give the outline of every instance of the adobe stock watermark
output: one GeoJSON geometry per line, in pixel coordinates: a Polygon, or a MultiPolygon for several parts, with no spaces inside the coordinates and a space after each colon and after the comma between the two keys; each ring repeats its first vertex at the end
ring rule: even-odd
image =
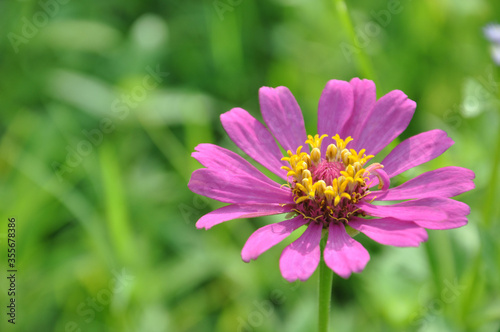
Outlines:
{"type": "MultiPolygon", "coordinates": [[[[254,329],[258,328],[264,324],[265,320],[272,316],[275,311],[275,307],[284,304],[287,299],[286,295],[282,290],[276,289],[269,294],[269,299],[263,301],[259,301],[255,300],[253,303],[254,310],[253,310],[244,317],[238,317],[237,320],[238,325],[237,326],[236,332],[251,332],[255,331],[254,329]]],[[[300,287],[301,283],[297,282],[291,284],[284,279],[283,279],[286,284],[291,285],[290,291],[294,292],[300,287]]]]}
{"type": "Polygon", "coordinates": [[[443,121],[457,130],[462,124],[464,115],[468,115],[472,116],[480,112],[482,107],[488,102],[492,102],[498,106],[500,102],[498,98],[499,84],[495,79],[494,74],[494,66],[490,65],[486,70],[485,73],[472,79],[478,83],[473,86],[472,91],[471,91],[465,95],[462,103],[456,103],[443,114],[443,121]]]}
{"type": "Polygon", "coordinates": [[[451,282],[449,280],[445,279],[443,283],[443,287],[440,294],[440,297],[432,300],[423,306],[417,311],[412,315],[411,322],[412,326],[416,326],[420,328],[424,328],[426,327],[435,320],[437,316],[441,315],[446,305],[450,304],[456,301],[459,296],[461,295],[465,288],[465,287],[458,284],[458,279],[451,282]]]}
{"type": "Polygon", "coordinates": [[[242,0],[214,0],[213,2],[213,6],[218,16],[221,21],[224,20],[224,15],[227,11],[231,12],[244,1],[242,0]]]}
{"type": "Polygon", "coordinates": [[[113,296],[124,291],[135,279],[135,276],[128,274],[126,270],[123,267],[120,273],[114,270],[112,272],[114,277],[108,282],[108,287],[104,288],[97,292],[95,297],[88,297],[76,307],[76,313],[80,316],[83,321],[78,322],[74,321],[70,321],[65,324],[65,332],[82,332],[82,324],[86,325],[93,322],[98,314],[104,310],[111,302],[113,296]]]}
{"type": "MultiPolygon", "coordinates": [[[[386,9],[384,9],[377,11],[373,10],[370,12],[371,20],[367,22],[361,27],[355,27],[355,36],[354,45],[347,42],[341,42],[339,46],[344,56],[348,62],[351,62],[352,56],[360,53],[362,49],[367,48],[372,39],[377,37],[381,33],[382,29],[387,27],[391,23],[393,16],[401,13],[404,8],[401,1],[397,0],[388,0],[386,9]]],[[[409,2],[412,0],[407,0],[405,1],[409,2]]]]}
{"type": "Polygon", "coordinates": [[[148,65],[145,69],[147,73],[143,78],[140,84],[132,88],[129,93],[122,93],[121,96],[115,99],[110,106],[110,117],[101,118],[98,126],[89,130],[82,130],[81,132],[85,138],[80,140],[75,146],[66,145],[67,154],[64,162],[62,163],[56,161],[52,162],[51,166],[60,182],[63,182],[65,173],[70,173],[83,162],[84,158],[88,156],[93,152],[94,148],[98,147],[104,140],[105,135],[111,134],[116,128],[116,121],[122,121],[128,117],[131,110],[137,108],[139,104],[147,98],[148,94],[160,84],[170,73],[161,71],[159,65],[154,69],[148,65]]]}
{"type": "Polygon", "coordinates": [[[178,207],[179,211],[181,214],[183,219],[186,224],[191,224],[196,221],[203,216],[203,210],[209,206],[209,198],[195,194],[192,201],[192,204],[190,205],[184,203],[180,203],[178,207]]]}
{"type": "Polygon", "coordinates": [[[37,2],[40,9],[33,14],[31,18],[24,16],[21,19],[22,26],[19,33],[9,32],[7,36],[11,45],[17,55],[20,46],[27,43],[38,35],[39,31],[48,25],[51,19],[55,17],[60,11],[61,6],[67,4],[71,0],[41,0],[37,2]]]}

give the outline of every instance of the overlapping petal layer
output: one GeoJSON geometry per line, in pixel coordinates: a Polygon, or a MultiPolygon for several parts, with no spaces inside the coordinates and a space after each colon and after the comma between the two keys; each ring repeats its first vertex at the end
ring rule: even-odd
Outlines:
{"type": "Polygon", "coordinates": [[[425,242],[427,239],[427,234],[425,229],[410,221],[399,220],[394,218],[366,219],[355,217],[349,221],[349,226],[363,233],[372,239],[382,244],[401,247],[418,246],[421,242],[425,242]]]}
{"type": "Polygon", "coordinates": [[[249,262],[252,259],[257,260],[258,256],[283,240],[291,234],[295,230],[301,226],[305,225],[307,222],[301,215],[294,218],[277,223],[268,225],[260,228],[251,235],[244,246],[241,253],[242,258],[245,262],[249,262]]]}
{"type": "Polygon", "coordinates": [[[188,186],[190,190],[198,194],[223,202],[241,204],[290,204],[294,203],[292,197],[291,191],[287,188],[282,189],[278,184],[274,186],[251,175],[235,174],[230,171],[223,170],[217,171],[209,169],[199,169],[193,172],[188,186]]]}
{"type": "Polygon", "coordinates": [[[353,88],[348,82],[337,80],[331,80],[326,85],[319,100],[318,111],[318,133],[320,136],[324,134],[329,135],[323,141],[321,152],[324,156],[327,146],[334,141],[331,139],[332,133],[340,133],[351,116],[354,103],[353,92],[353,88]]]}
{"type": "Polygon", "coordinates": [[[353,110],[348,120],[340,131],[339,135],[342,137],[346,137],[351,136],[356,142],[359,138],[363,128],[360,126],[368,116],[375,105],[376,101],[376,88],[373,81],[365,79],[353,78],[350,82],[353,92],[353,100],[354,98],[353,110]]]}
{"type": "Polygon", "coordinates": [[[469,207],[463,203],[452,199],[440,197],[428,197],[404,202],[391,205],[374,205],[364,202],[359,202],[358,207],[370,215],[383,218],[389,217],[401,220],[412,221],[422,227],[433,229],[449,229],[464,226],[467,222],[466,216],[470,213],[469,207]]]}
{"type": "MultiPolygon", "coordinates": [[[[259,97],[262,115],[267,125],[274,136],[285,150],[291,150],[295,151],[307,138],[303,117],[299,105],[288,88],[280,86],[276,88],[262,87],[259,91],[259,97]]],[[[308,149],[306,146],[304,150],[308,149]]]]}
{"type": "Polygon", "coordinates": [[[375,155],[402,133],[407,127],[414,113],[416,107],[416,103],[408,98],[402,91],[396,90],[385,95],[378,100],[370,112],[359,126],[361,128],[361,132],[357,140],[353,141],[353,148],[356,150],[365,148],[368,154],[375,155]]]}
{"type": "Polygon", "coordinates": [[[200,229],[202,228],[209,229],[215,225],[231,220],[241,218],[251,218],[290,212],[291,207],[289,205],[269,204],[232,204],[213,211],[205,215],[198,220],[195,226],[200,229]]]}
{"type": "Polygon", "coordinates": [[[374,191],[366,196],[366,200],[402,200],[431,197],[443,197],[450,198],[471,190],[475,187],[473,180],[475,176],[474,172],[465,168],[450,166],[424,173],[412,179],[397,187],[383,191],[374,191]]]}
{"type": "Polygon", "coordinates": [[[192,156],[204,166],[211,170],[228,172],[234,175],[250,176],[274,186],[279,186],[278,184],[267,177],[255,167],[236,153],[213,144],[200,144],[195,148],[196,152],[192,152],[192,156]]]}
{"type": "Polygon", "coordinates": [[[221,121],[224,128],[232,141],[250,157],[286,181],[286,173],[280,168],[286,164],[281,161],[282,154],[277,144],[268,129],[246,111],[240,108],[235,108],[221,115],[221,121]]]}
{"type": "Polygon", "coordinates": [[[295,241],[284,249],[280,258],[279,264],[281,272],[284,278],[291,282],[297,280],[306,281],[313,273],[319,264],[321,251],[319,246],[322,233],[322,226],[316,223],[310,223],[302,235],[295,241]]]}
{"type": "Polygon", "coordinates": [[[344,278],[348,278],[352,272],[360,272],[363,270],[370,258],[369,254],[365,248],[358,242],[348,235],[343,224],[330,223],[328,231],[328,236],[327,243],[324,250],[324,259],[327,266],[340,276],[344,278]]]}
{"type": "Polygon", "coordinates": [[[437,129],[415,135],[405,140],[399,144],[385,157],[381,163],[384,167],[384,169],[389,176],[393,177],[411,168],[415,167],[431,160],[439,156],[454,144],[453,140],[447,136],[446,132],[437,129]]]}

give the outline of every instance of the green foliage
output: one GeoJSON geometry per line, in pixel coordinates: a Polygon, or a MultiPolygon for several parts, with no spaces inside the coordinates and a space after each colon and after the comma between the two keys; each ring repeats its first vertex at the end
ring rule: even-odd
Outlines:
{"type": "Polygon", "coordinates": [[[447,131],[456,144],[441,157],[395,179],[396,184],[433,168],[455,165],[476,171],[476,189],[458,198],[472,207],[468,226],[450,231],[429,231],[429,242],[418,248],[384,247],[359,234],[356,238],[368,248],[372,257],[365,271],[346,280],[334,276],[331,320],[336,331],[497,331],[500,327],[500,266],[498,182],[492,175],[500,157],[498,136],[500,77],[490,58],[488,42],[482,36],[482,26],[499,19],[500,7],[495,1],[392,1],[348,2],[356,43],[344,28],[333,1],[278,0],[268,1],[115,1],[22,0],[0,2],[0,106],[0,186],[1,331],[13,330],[5,317],[8,281],[4,276],[8,217],[17,218],[17,327],[19,331],[195,331],[311,331],[316,328],[318,271],[305,283],[289,284],[279,275],[278,257],[290,238],[248,265],[241,261],[240,250],[250,234],[259,226],[280,220],[280,216],[227,222],[206,232],[195,228],[196,219],[222,204],[192,194],[186,186],[192,171],[201,166],[189,156],[198,143],[209,142],[239,151],[226,137],[218,116],[233,107],[243,107],[259,119],[258,87],[287,85],[301,104],[309,134],[315,133],[317,101],[326,81],[365,75],[357,64],[361,51],[373,69],[379,96],[398,88],[418,103],[416,115],[402,138],[438,127],[447,131]]]}

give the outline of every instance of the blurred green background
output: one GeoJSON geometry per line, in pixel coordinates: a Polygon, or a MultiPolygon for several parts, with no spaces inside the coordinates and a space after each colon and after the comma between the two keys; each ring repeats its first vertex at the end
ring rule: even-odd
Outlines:
{"type": "Polygon", "coordinates": [[[279,0],[137,1],[12,0],[0,2],[0,183],[1,331],[315,331],[317,316],[317,271],[306,283],[287,283],[280,275],[278,260],[282,249],[293,240],[289,238],[250,264],[242,263],[239,250],[257,227],[282,219],[274,217],[230,221],[205,232],[194,227],[198,218],[222,204],[195,195],[186,188],[191,172],[201,166],[190,155],[196,145],[208,141],[240,152],[228,139],[219,123],[219,115],[233,107],[243,107],[259,119],[258,87],[285,85],[291,89],[302,108],[308,132],[315,135],[317,101],[328,79],[346,79],[374,74],[379,96],[399,88],[418,104],[415,116],[402,138],[436,128],[446,130],[456,143],[446,154],[393,180],[394,185],[433,168],[452,165],[470,168],[476,172],[476,189],[457,198],[473,208],[467,227],[448,231],[429,231],[429,241],[418,248],[383,247],[360,234],[357,238],[370,251],[371,259],[364,272],[345,280],[334,276],[332,321],[335,331],[500,331],[500,264],[498,179],[495,175],[499,156],[499,74],[490,57],[489,46],[481,31],[485,24],[500,20],[500,4],[494,0],[460,1],[441,0],[347,2],[357,41],[349,37],[333,1],[279,0]],[[7,323],[7,222],[9,217],[16,217],[17,314],[15,327],[7,323]],[[365,54],[366,63],[358,65],[358,56],[365,54]]]}

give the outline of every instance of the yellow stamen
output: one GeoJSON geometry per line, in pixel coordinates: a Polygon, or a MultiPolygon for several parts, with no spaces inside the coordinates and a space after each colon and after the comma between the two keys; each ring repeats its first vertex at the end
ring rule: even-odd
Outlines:
{"type": "Polygon", "coordinates": [[[346,148],[347,144],[353,140],[350,136],[348,137],[344,140],[341,139],[337,133],[336,135],[332,137],[337,143],[337,147],[341,150],[346,148]]]}
{"type": "Polygon", "coordinates": [[[334,144],[330,144],[327,148],[326,154],[326,158],[328,162],[332,162],[336,160],[335,159],[337,154],[337,148],[334,144]]]}
{"type": "Polygon", "coordinates": [[[313,138],[311,135],[308,135],[308,139],[305,143],[310,145],[312,150],[313,149],[316,148],[321,149],[321,145],[324,138],[329,136],[325,134],[320,137],[317,133],[313,138]]]}
{"type": "Polygon", "coordinates": [[[314,166],[316,166],[320,163],[321,159],[321,151],[317,148],[313,148],[310,155],[311,161],[314,166]]]}
{"type": "Polygon", "coordinates": [[[350,159],[351,153],[346,149],[345,149],[341,151],[341,158],[345,166],[350,165],[350,159]]]}
{"type": "MultiPolygon", "coordinates": [[[[328,135],[309,135],[305,143],[310,145],[311,154],[302,151],[303,146],[299,146],[294,153],[288,149],[287,154],[282,160],[287,161],[289,165],[280,167],[287,172],[287,176],[291,178],[290,186],[295,194],[294,202],[300,204],[307,200],[311,200],[316,203],[316,208],[324,209],[324,213],[334,219],[338,212],[336,207],[343,201],[355,203],[366,195],[366,183],[371,170],[380,169],[382,165],[374,164],[365,169],[364,164],[374,156],[372,155],[365,155],[366,150],[362,149],[358,152],[353,149],[346,149],[347,145],[352,141],[352,137],[347,137],[344,141],[338,134],[332,137],[336,144],[329,144],[324,157],[322,161],[321,146],[323,139],[328,135]],[[321,167],[322,162],[338,163],[334,166],[326,167],[340,167],[338,176],[327,185],[324,180],[313,181],[313,175],[317,167],[321,167]]],[[[383,180],[379,177],[381,185],[383,180]]]]}
{"type": "Polygon", "coordinates": [[[324,193],[327,200],[328,205],[331,205],[335,197],[335,193],[332,186],[327,186],[325,191],[324,193]]]}
{"type": "Polygon", "coordinates": [[[296,203],[298,204],[304,201],[309,199],[309,197],[307,196],[301,196],[303,197],[299,197],[295,200],[295,204],[296,203]]]}
{"type": "Polygon", "coordinates": [[[326,183],[322,180],[320,180],[314,184],[313,187],[316,193],[319,197],[324,197],[324,194],[326,190],[326,183]]]}

